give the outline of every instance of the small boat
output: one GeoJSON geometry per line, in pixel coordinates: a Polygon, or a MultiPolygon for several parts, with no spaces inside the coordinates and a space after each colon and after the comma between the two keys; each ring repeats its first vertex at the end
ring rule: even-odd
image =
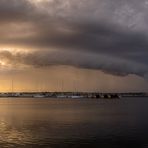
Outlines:
{"type": "Polygon", "coordinates": [[[44,98],[45,96],[41,94],[36,94],[32,96],[35,98],[44,98]]]}
{"type": "Polygon", "coordinates": [[[76,99],[83,98],[83,96],[72,95],[70,98],[76,99]]]}

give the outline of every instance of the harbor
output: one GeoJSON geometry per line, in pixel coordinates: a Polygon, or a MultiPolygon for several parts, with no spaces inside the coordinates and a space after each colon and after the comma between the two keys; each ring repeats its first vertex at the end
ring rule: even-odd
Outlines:
{"type": "Polygon", "coordinates": [[[64,98],[81,99],[85,98],[96,99],[119,99],[125,97],[148,97],[148,93],[139,92],[139,93],[109,93],[90,92],[6,92],[8,93],[4,92],[2,93],[1,91],[0,96],[2,98],[8,97],[29,98],[64,98]]]}

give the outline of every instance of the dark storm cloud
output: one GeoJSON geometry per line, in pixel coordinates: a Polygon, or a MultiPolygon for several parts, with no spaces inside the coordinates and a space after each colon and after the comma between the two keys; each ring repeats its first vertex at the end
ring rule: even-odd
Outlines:
{"type": "Polygon", "coordinates": [[[144,77],[147,75],[148,71],[147,66],[128,60],[120,59],[121,58],[110,57],[105,55],[101,55],[89,53],[84,53],[80,52],[63,50],[64,51],[55,51],[49,52],[48,50],[43,52],[41,51],[37,51],[30,53],[26,53],[18,52],[14,53],[7,51],[1,51],[0,54],[0,59],[2,59],[6,65],[7,65],[18,68],[23,66],[36,67],[38,68],[51,66],[62,65],[72,66],[81,68],[92,69],[98,69],[103,71],[103,72],[121,76],[125,76],[129,74],[135,74],[144,77]]]}
{"type": "Polygon", "coordinates": [[[14,65],[22,64],[40,67],[54,65],[69,65],[84,68],[98,69],[110,73],[119,75],[136,74],[142,76],[147,75],[148,71],[148,62],[147,58],[148,54],[148,38],[147,36],[148,32],[146,28],[147,20],[141,18],[146,18],[147,6],[146,0],[138,1],[119,1],[115,0],[111,1],[107,0],[92,0],[91,2],[87,0],[80,1],[76,0],[62,0],[46,1],[38,3],[33,3],[36,1],[18,0],[0,0],[0,25],[1,23],[0,32],[1,33],[0,40],[0,44],[5,45],[18,45],[23,47],[36,49],[36,51],[25,54],[23,52],[17,53],[13,53],[4,51],[0,52],[0,57],[9,64],[14,65]],[[52,48],[57,50],[51,52],[52,48]]]}
{"type": "Polygon", "coordinates": [[[27,1],[23,0],[17,1],[19,0],[1,0],[0,3],[0,23],[6,23],[4,22],[8,23],[13,22],[26,20],[29,14],[30,12],[31,14],[31,8],[32,8],[27,1]]]}

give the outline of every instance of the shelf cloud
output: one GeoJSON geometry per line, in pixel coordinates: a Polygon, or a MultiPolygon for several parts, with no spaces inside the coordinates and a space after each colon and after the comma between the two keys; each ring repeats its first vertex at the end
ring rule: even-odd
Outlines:
{"type": "MultiPolygon", "coordinates": [[[[96,54],[71,51],[64,50],[62,51],[51,51],[49,52],[48,50],[43,52],[39,50],[40,51],[35,51],[30,53],[26,53],[18,52],[13,54],[12,52],[6,51],[1,51],[0,54],[0,58],[5,62],[6,66],[7,69],[7,65],[9,65],[8,69],[11,67],[19,68],[32,67],[39,68],[53,66],[65,65],[66,66],[73,66],[75,67],[89,69],[100,70],[106,73],[109,73],[115,75],[121,76],[125,76],[129,74],[135,74],[144,77],[146,76],[148,72],[147,67],[145,64],[141,64],[128,60],[122,59],[117,57],[113,57],[109,56],[96,54]]],[[[1,65],[3,67],[5,67],[5,66],[1,65]]]]}

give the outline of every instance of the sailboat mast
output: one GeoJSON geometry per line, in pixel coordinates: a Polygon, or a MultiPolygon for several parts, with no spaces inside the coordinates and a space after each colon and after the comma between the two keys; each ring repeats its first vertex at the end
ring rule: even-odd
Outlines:
{"type": "Polygon", "coordinates": [[[12,78],[12,82],[11,86],[12,94],[14,91],[14,82],[12,78]]]}

